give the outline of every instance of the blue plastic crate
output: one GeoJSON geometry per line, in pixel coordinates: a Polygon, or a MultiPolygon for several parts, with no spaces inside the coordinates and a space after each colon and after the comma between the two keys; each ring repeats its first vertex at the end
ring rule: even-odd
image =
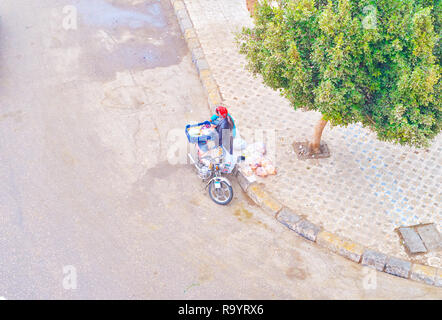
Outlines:
{"type": "Polygon", "coordinates": [[[190,125],[186,125],[185,131],[189,142],[191,143],[195,143],[208,141],[213,139],[213,136],[209,135],[191,136],[189,133],[189,129],[193,127],[196,127],[204,125],[210,125],[212,124],[208,121],[206,121],[201,123],[190,125]]]}

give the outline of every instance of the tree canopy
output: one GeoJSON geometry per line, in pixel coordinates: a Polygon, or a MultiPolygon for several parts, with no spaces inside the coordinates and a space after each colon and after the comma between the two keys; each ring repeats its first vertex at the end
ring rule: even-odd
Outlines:
{"type": "Polygon", "coordinates": [[[294,107],[322,112],[324,120],[330,121],[332,125],[346,125],[359,122],[376,132],[379,139],[419,147],[428,146],[430,141],[440,132],[442,107],[441,96],[441,2],[437,0],[289,0],[272,1],[264,0],[256,7],[253,27],[244,29],[239,35],[240,52],[246,55],[248,62],[248,69],[255,74],[261,74],[265,83],[282,94],[294,107]]]}

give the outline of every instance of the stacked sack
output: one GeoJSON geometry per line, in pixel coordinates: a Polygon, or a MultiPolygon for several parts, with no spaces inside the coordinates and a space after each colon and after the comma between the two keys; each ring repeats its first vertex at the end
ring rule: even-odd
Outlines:
{"type": "Polygon", "coordinates": [[[251,176],[255,174],[260,177],[265,177],[268,175],[276,175],[276,169],[273,165],[271,161],[265,156],[266,152],[265,144],[261,142],[257,142],[247,146],[243,153],[246,159],[242,168],[243,173],[247,176],[251,176]]]}

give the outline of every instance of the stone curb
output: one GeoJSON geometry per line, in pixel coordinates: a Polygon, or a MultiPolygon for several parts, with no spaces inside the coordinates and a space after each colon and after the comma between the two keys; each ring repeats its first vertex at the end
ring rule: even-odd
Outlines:
{"type": "Polygon", "coordinates": [[[282,208],[282,205],[275,199],[266,192],[260,185],[255,182],[248,187],[246,192],[249,197],[259,206],[264,209],[264,211],[276,218],[276,216],[282,208]]]}
{"type": "MultiPolygon", "coordinates": [[[[411,270],[410,279],[417,281],[418,281],[431,285],[435,285],[436,281],[436,275],[438,272],[440,276],[440,270],[437,270],[439,269],[434,267],[423,265],[417,264],[413,264],[411,270]]],[[[439,279],[439,286],[440,284],[440,277],[439,279]]]]}
{"type": "MultiPolygon", "coordinates": [[[[284,225],[301,236],[345,258],[362,265],[399,277],[435,286],[442,287],[442,269],[414,263],[386,255],[368,248],[327,231],[309,221],[283,205],[269,194],[261,185],[238,170],[236,176],[239,184],[243,191],[259,206],[267,213],[271,215],[284,225]]],[[[198,72],[200,79],[208,97],[208,101],[211,111],[218,105],[222,103],[222,97],[218,86],[213,76],[196,32],[183,0],[170,0],[173,7],[179,24],[192,56],[192,60],[198,72]]]]}
{"type": "Polygon", "coordinates": [[[375,269],[379,271],[384,271],[386,263],[388,256],[382,253],[370,249],[366,249],[368,250],[365,250],[362,256],[361,264],[364,266],[370,267],[375,269]]]}
{"type": "Polygon", "coordinates": [[[392,257],[389,257],[386,262],[385,268],[385,272],[396,276],[404,278],[408,278],[410,276],[411,266],[412,266],[411,262],[392,257]]]}
{"type": "Polygon", "coordinates": [[[212,113],[217,105],[221,104],[222,100],[219,88],[212,74],[211,70],[199,41],[197,34],[184,2],[181,0],[170,0],[185,40],[191,53],[193,63],[195,64],[197,70],[202,84],[207,94],[210,110],[212,113]]]}
{"type": "Polygon", "coordinates": [[[318,235],[316,242],[321,246],[327,248],[336,253],[344,257],[357,263],[361,262],[362,255],[365,249],[364,247],[360,245],[349,240],[344,239],[334,234],[324,230],[318,235]]]}

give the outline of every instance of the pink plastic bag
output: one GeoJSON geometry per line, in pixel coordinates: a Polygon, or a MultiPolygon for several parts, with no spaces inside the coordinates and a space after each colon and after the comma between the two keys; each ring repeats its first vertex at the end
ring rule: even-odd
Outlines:
{"type": "Polygon", "coordinates": [[[267,171],[262,167],[258,167],[255,172],[257,176],[264,177],[268,176],[267,175],[267,171]]]}
{"type": "Polygon", "coordinates": [[[276,169],[273,165],[269,164],[263,167],[269,176],[270,175],[276,175],[276,169]]]}

